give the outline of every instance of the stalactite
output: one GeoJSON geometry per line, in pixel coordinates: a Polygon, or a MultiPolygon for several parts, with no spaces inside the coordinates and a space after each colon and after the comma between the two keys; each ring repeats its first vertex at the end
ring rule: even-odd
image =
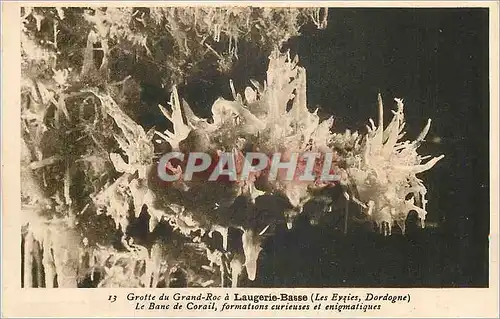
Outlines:
{"type": "Polygon", "coordinates": [[[52,247],[47,243],[49,243],[49,239],[47,235],[46,235],[43,241],[43,257],[42,262],[45,274],[45,287],[50,288],[54,288],[54,284],[56,276],[56,272],[52,251],[52,247]]]}
{"type": "Polygon", "coordinates": [[[79,255],[79,251],[78,246],[74,245],[67,234],[55,234],[52,231],[52,235],[54,235],[52,248],[54,255],[54,263],[56,271],[58,283],[58,286],[64,288],[77,288],[77,274],[79,255]]]}
{"type": "Polygon", "coordinates": [[[232,287],[234,288],[238,287],[239,279],[241,274],[243,270],[243,265],[238,255],[234,256],[230,263],[231,271],[231,279],[232,287]]]}
{"type": "Polygon", "coordinates": [[[33,258],[34,242],[34,238],[32,232],[28,231],[25,237],[24,242],[24,288],[33,288],[33,258]]]}
{"type": "Polygon", "coordinates": [[[261,238],[256,234],[255,234],[253,230],[243,230],[242,239],[245,258],[245,265],[248,276],[248,279],[252,281],[255,280],[257,271],[257,263],[260,252],[262,250],[261,243],[261,238]]]}
{"type": "Polygon", "coordinates": [[[42,261],[43,256],[43,252],[41,248],[40,242],[38,240],[34,240],[33,244],[33,248],[34,264],[36,271],[36,284],[37,288],[40,288],[45,287],[43,260],[42,261]]]}
{"type": "Polygon", "coordinates": [[[151,260],[149,263],[149,267],[148,271],[151,273],[152,279],[151,287],[155,289],[158,285],[160,274],[162,258],[161,251],[161,245],[158,243],[154,243],[151,249],[151,260]]]}

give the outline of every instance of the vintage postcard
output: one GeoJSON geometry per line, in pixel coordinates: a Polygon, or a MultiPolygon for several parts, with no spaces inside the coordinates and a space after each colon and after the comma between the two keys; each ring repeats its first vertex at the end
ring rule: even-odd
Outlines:
{"type": "Polygon", "coordinates": [[[306,318],[355,317],[389,318],[464,317],[498,318],[499,78],[499,5],[497,1],[191,2],[111,2],[7,1],[2,3],[2,317],[121,317],[302,317],[306,318]]]}

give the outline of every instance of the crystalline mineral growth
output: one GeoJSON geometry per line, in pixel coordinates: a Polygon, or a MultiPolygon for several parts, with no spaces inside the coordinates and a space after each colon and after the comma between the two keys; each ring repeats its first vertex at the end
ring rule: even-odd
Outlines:
{"type": "MultiPolygon", "coordinates": [[[[317,114],[307,109],[306,92],[306,78],[305,69],[298,66],[298,57],[292,60],[288,52],[284,54],[274,51],[270,57],[267,79],[263,84],[251,80],[253,87],[247,87],[244,92],[244,97],[236,93],[231,83],[234,101],[230,101],[220,98],[212,106],[212,123],[195,116],[187,103],[179,100],[175,88],[171,100],[171,111],[160,106],[163,113],[173,124],[173,131],[156,132],[171,145],[174,150],[178,150],[181,144],[191,146],[190,151],[206,151],[213,149],[220,151],[233,151],[236,156],[249,149],[265,153],[271,156],[275,153],[281,153],[283,158],[287,158],[293,153],[301,153],[307,151],[325,151],[331,135],[330,128],[334,122],[331,118],[321,123],[317,114]],[[291,100],[291,109],[286,109],[291,100]]],[[[194,219],[203,224],[210,215],[210,228],[217,227],[235,227],[243,230],[243,245],[248,276],[251,280],[255,279],[257,260],[261,247],[261,235],[269,225],[280,220],[279,214],[285,213],[287,218],[296,215],[309,197],[308,187],[315,182],[301,183],[285,180],[279,176],[277,180],[268,180],[263,189],[257,189],[254,184],[255,180],[236,181],[233,186],[236,191],[232,200],[243,194],[251,198],[251,202],[266,192],[284,194],[296,211],[295,215],[289,212],[278,212],[260,220],[257,227],[254,222],[249,222],[245,219],[235,220],[232,215],[225,215],[222,208],[219,213],[201,212],[191,212],[194,219]]],[[[213,187],[206,186],[201,192],[211,192],[213,187]]],[[[189,189],[190,183],[186,182],[189,189]]]]}
{"type": "MultiPolygon", "coordinates": [[[[279,180],[257,190],[254,180],[233,183],[230,187],[194,187],[181,181],[178,185],[183,197],[168,196],[177,191],[156,189],[149,180],[154,163],[153,132],[146,132],[120,109],[124,101],[114,88],[118,82],[109,83],[118,74],[110,74],[112,62],[129,54],[132,46],[133,55],[155,59],[147,43],[168,31],[174,40],[174,52],[167,57],[169,71],[174,74],[167,82],[178,82],[175,70],[187,60],[204,58],[205,54],[196,54],[208,48],[218,57],[219,69],[227,70],[238,56],[238,42],[253,40],[255,31],[262,35],[263,48],[279,46],[290,37],[297,35],[301,25],[312,18],[319,28],[326,27],[328,9],[264,9],[242,7],[212,10],[212,8],[165,8],[149,11],[149,17],[167,20],[156,28],[149,25],[148,11],[141,8],[52,9],[40,8],[26,9],[22,18],[23,92],[32,94],[33,100],[22,109],[23,127],[28,132],[23,141],[30,150],[22,164],[25,255],[25,286],[43,286],[43,277],[46,286],[75,287],[84,270],[102,267],[109,256],[116,256],[117,266],[106,270],[106,279],[100,286],[148,286],[149,275],[144,273],[138,283],[133,265],[148,260],[142,248],[129,241],[128,235],[123,234],[122,242],[127,251],[119,253],[88,243],[86,226],[77,226],[83,212],[96,210],[112,217],[116,226],[126,232],[133,210],[137,218],[145,206],[151,216],[149,228],[151,232],[161,220],[166,220],[183,235],[189,238],[196,229],[205,232],[219,231],[222,235],[224,250],[228,247],[228,227],[243,229],[243,252],[246,260],[234,259],[232,272],[237,275],[245,265],[251,279],[255,278],[261,237],[279,218],[280,210],[254,223],[251,208],[235,217],[226,209],[238,195],[248,196],[252,203],[264,193],[282,192],[295,207],[300,207],[307,195],[307,187],[279,180]],[[77,162],[101,167],[99,174],[89,173],[87,177],[101,176],[90,196],[95,207],[82,196],[70,197],[79,180],[72,175],[82,167],[77,162]],[[54,133],[78,132],[81,127],[83,135],[70,146],[77,152],[46,155],[42,140],[54,133]],[[120,150],[109,154],[100,144],[108,146],[108,135],[90,136],[96,145],[87,145],[87,128],[102,132],[110,116],[116,125],[105,133],[113,133],[120,150]],[[75,35],[82,40],[66,46],[59,33],[63,19],[74,27],[75,35]],[[65,161],[64,178],[39,169],[65,161]],[[64,50],[83,51],[82,61],[75,64],[65,58],[64,50]],[[219,41],[229,45],[228,53],[218,52],[209,45],[219,41]],[[88,104],[95,107],[92,126],[86,116],[88,104]],[[52,193],[53,179],[63,181],[56,193],[52,193]],[[103,187],[97,186],[107,178],[113,178],[117,171],[120,175],[103,187]],[[79,255],[94,256],[84,263],[79,255]],[[109,160],[116,172],[107,172],[109,160]],[[53,117],[54,125],[48,125],[47,117],[53,117]],[[73,211],[76,207],[84,207],[79,214],[73,211]],[[72,68],[59,69],[69,62],[72,68]],[[54,73],[53,78],[47,82],[47,75],[54,73]],[[121,270],[123,263],[131,267],[121,270]],[[32,268],[39,272],[32,277],[32,268]]],[[[329,135],[330,121],[320,124],[316,115],[307,111],[305,97],[305,70],[296,66],[297,61],[276,52],[271,56],[267,82],[262,84],[252,81],[253,87],[246,88],[243,95],[235,95],[235,101],[218,100],[213,106],[213,122],[198,118],[176,94],[172,94],[171,110],[161,109],[173,123],[173,131],[161,133],[174,150],[183,148],[187,151],[215,151],[216,157],[223,152],[232,152],[240,159],[250,143],[267,153],[304,150],[309,140],[314,140],[313,149],[325,144],[327,139],[317,137],[329,135]],[[287,103],[293,99],[293,109],[287,112],[287,103]]],[[[155,254],[152,263],[158,264],[155,254]]],[[[182,67],[179,73],[188,73],[182,67]]]]}
{"type": "MultiPolygon", "coordinates": [[[[120,147],[127,157],[127,162],[125,162],[121,155],[116,153],[109,153],[110,159],[117,171],[124,174],[93,197],[96,206],[106,209],[107,214],[113,217],[116,223],[117,229],[120,225],[124,233],[128,223],[129,199],[131,196],[130,184],[138,186],[131,191],[138,189],[140,183],[146,179],[147,172],[152,163],[154,149],[151,141],[154,131],[147,132],[123,112],[109,95],[100,93],[90,90],[90,92],[96,95],[101,101],[101,106],[106,114],[112,117],[122,133],[122,135],[115,134],[114,137],[120,147]],[[139,178],[132,178],[136,172],[139,178]]],[[[141,193],[142,196],[133,196],[135,212],[136,218],[140,214],[143,204],[140,199],[145,196],[141,193]]],[[[145,190],[147,186],[143,184],[141,190],[145,190]]]]}
{"type": "Polygon", "coordinates": [[[426,215],[426,187],[416,175],[433,167],[444,155],[439,156],[422,163],[427,158],[417,154],[417,149],[427,135],[431,123],[430,119],[418,137],[413,141],[400,141],[404,134],[403,130],[405,125],[403,109],[404,105],[402,99],[396,99],[397,109],[389,125],[384,129],[383,120],[383,107],[381,95],[378,96],[379,116],[378,126],[370,119],[371,126],[367,126],[368,132],[361,144],[357,146],[358,150],[354,156],[348,160],[351,164],[347,169],[348,174],[357,190],[361,204],[370,220],[374,221],[385,235],[390,234],[392,225],[397,224],[404,233],[406,219],[409,212],[413,210],[417,212],[423,228],[426,215]]]}
{"type": "MultiPolygon", "coordinates": [[[[423,222],[426,214],[426,188],[416,175],[431,168],[443,155],[423,163],[424,158],[416,152],[429,130],[430,120],[415,142],[402,141],[404,124],[403,102],[396,98],[398,107],[389,125],[384,128],[382,100],[379,96],[379,121],[377,127],[372,120],[367,134],[362,137],[357,133],[332,134],[333,118],[321,122],[317,113],[307,110],[305,69],[298,66],[298,58],[291,59],[288,53],[274,52],[270,57],[266,81],[262,84],[251,79],[252,86],[245,89],[243,95],[236,93],[230,82],[234,100],[217,99],[212,105],[212,121],[197,117],[186,102],[180,99],[174,87],[169,108],[160,106],[162,112],[173,124],[173,130],[155,133],[168,142],[174,151],[188,152],[207,152],[218,158],[222,152],[231,152],[237,161],[249,151],[266,153],[269,157],[279,152],[284,162],[294,153],[315,152],[323,154],[338,148],[351,150],[342,159],[346,164],[342,183],[355,192],[346,195],[358,203],[365,211],[369,219],[377,223],[385,234],[389,234],[391,225],[397,224],[403,229],[408,212],[415,209],[423,222]]],[[[238,278],[245,267],[250,280],[255,280],[263,236],[272,224],[284,222],[291,225],[295,216],[301,213],[303,205],[312,198],[311,188],[317,187],[316,181],[287,180],[279,173],[276,180],[269,179],[269,172],[261,172],[249,179],[232,181],[228,183],[212,183],[184,180],[157,188],[152,187],[146,175],[151,168],[153,155],[151,132],[146,133],[120,110],[115,103],[102,95],[98,95],[107,113],[113,118],[124,135],[114,137],[127,156],[127,163],[118,153],[110,156],[116,170],[124,174],[96,197],[122,227],[126,227],[128,206],[131,198],[137,215],[145,204],[151,216],[150,232],[162,218],[188,238],[194,232],[200,230],[202,234],[217,231],[223,236],[223,250],[228,250],[228,227],[242,230],[242,251],[234,253],[229,263],[233,286],[237,285],[238,278]],[[257,199],[262,195],[270,196],[265,202],[283,195],[289,205],[270,209],[271,213],[255,216],[257,199]],[[235,213],[230,207],[237,197],[246,197],[249,205],[235,213]]],[[[206,255],[211,264],[218,264],[224,274],[224,253],[206,249],[206,255]]],[[[174,169],[181,173],[185,170],[182,163],[174,169]]],[[[296,170],[304,169],[299,162],[296,170]]]]}

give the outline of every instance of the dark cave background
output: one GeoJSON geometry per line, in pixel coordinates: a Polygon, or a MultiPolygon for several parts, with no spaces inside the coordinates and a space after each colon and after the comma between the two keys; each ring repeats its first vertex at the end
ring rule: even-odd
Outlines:
{"type": "MultiPolygon", "coordinates": [[[[394,97],[404,98],[407,138],[414,139],[425,125],[428,118],[432,119],[431,130],[420,152],[434,156],[446,155],[433,169],[421,175],[428,187],[428,220],[438,226],[421,229],[409,229],[405,235],[397,234],[388,237],[352,228],[346,235],[327,227],[310,226],[307,222],[300,223],[291,231],[280,230],[267,241],[260,257],[257,280],[246,284],[259,287],[488,287],[489,181],[489,112],[488,9],[416,9],[330,8],[327,30],[317,30],[312,26],[304,26],[300,37],[291,39],[285,46],[300,57],[300,64],[307,69],[308,105],[312,108],[320,107],[320,113],[333,115],[338,133],[348,128],[363,132],[368,119],[377,117],[377,93],[382,93],[388,123],[394,97]]],[[[214,71],[196,75],[179,88],[180,95],[185,97],[199,115],[209,116],[211,103],[221,95],[230,99],[228,80],[232,78],[240,89],[251,78],[262,80],[267,68],[267,56],[245,54],[240,57],[231,73],[224,76],[214,71]]],[[[154,107],[140,116],[144,126],[165,126],[163,118],[154,107]]],[[[143,86],[142,95],[143,101],[161,100],[158,94],[168,97],[165,91],[151,86],[143,86]]],[[[254,52],[250,44],[241,44],[239,52],[254,52]]]]}

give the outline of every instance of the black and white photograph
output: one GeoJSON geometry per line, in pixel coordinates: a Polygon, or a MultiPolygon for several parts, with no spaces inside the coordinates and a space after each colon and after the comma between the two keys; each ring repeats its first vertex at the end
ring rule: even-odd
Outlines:
{"type": "MultiPolygon", "coordinates": [[[[22,148],[22,287],[358,287],[483,287],[488,285],[489,189],[488,9],[420,9],[204,7],[22,7],[22,73],[21,94],[22,148]],[[233,180],[222,174],[215,180],[205,179],[202,170],[190,180],[163,181],[157,174],[161,156],[172,151],[207,153],[213,161],[205,171],[214,171],[222,153],[234,153],[237,161],[248,153],[281,154],[282,163],[291,160],[290,154],[299,154],[296,169],[304,169],[303,152],[334,153],[331,169],[340,176],[334,182],[287,180],[283,174],[274,180],[263,170],[245,180],[233,180]]],[[[181,172],[187,168],[180,163],[167,163],[181,172]]]]}
{"type": "MultiPolygon", "coordinates": [[[[16,271],[20,272],[19,288],[146,288],[154,294],[174,294],[177,288],[202,288],[213,293],[232,294],[233,305],[256,297],[231,288],[273,288],[249,309],[227,304],[193,310],[258,310],[277,287],[291,293],[298,288],[373,289],[381,295],[349,293],[345,300],[358,302],[356,310],[377,310],[374,300],[409,301],[411,288],[491,288],[492,270],[492,239],[498,249],[497,226],[491,222],[498,213],[491,191],[499,176],[492,175],[492,141],[498,141],[497,119],[492,119],[491,80],[491,32],[492,6],[432,7],[403,7],[337,6],[319,1],[308,6],[224,3],[204,5],[132,4],[115,2],[104,7],[91,2],[75,5],[53,2],[34,6],[19,4],[19,26],[11,24],[9,32],[20,32],[20,103],[1,106],[19,110],[20,129],[20,212],[2,212],[19,217],[16,271]],[[400,295],[392,297],[381,289],[407,289],[400,295]]],[[[281,310],[311,310],[301,304],[317,297],[281,294],[281,310]]],[[[166,309],[158,302],[140,306],[138,301],[135,309],[166,309]]],[[[126,300],[142,300],[131,289],[126,300]]],[[[10,187],[2,172],[2,190],[10,187]]]]}

